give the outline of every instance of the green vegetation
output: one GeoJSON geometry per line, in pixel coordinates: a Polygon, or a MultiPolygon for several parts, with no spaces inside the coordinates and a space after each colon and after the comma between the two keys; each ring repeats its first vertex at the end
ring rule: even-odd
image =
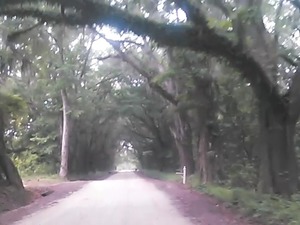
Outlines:
{"type": "Polygon", "coordinates": [[[12,159],[14,163],[20,172],[21,177],[36,176],[45,176],[52,175],[57,176],[56,172],[53,167],[54,166],[47,164],[49,163],[40,163],[38,154],[36,154],[28,152],[24,152],[20,154],[16,154],[12,156],[12,159]]]}
{"type": "MultiPolygon", "coordinates": [[[[193,175],[188,177],[187,181],[187,185],[193,189],[207,194],[217,199],[227,206],[238,210],[242,214],[266,225],[298,225],[300,222],[300,199],[299,194],[295,194],[289,200],[278,196],[266,194],[261,194],[253,191],[247,190],[241,188],[227,187],[212,184],[204,185],[202,184],[197,176],[193,175]]],[[[173,173],[169,173],[151,170],[143,170],[142,173],[146,176],[155,179],[170,181],[182,182],[180,176],[173,173]]]]}
{"type": "Polygon", "coordinates": [[[204,192],[226,203],[230,206],[236,209],[246,216],[251,217],[260,222],[271,225],[275,224],[296,225],[300,223],[300,217],[299,213],[300,207],[300,202],[296,195],[292,196],[292,199],[290,200],[277,196],[265,194],[260,194],[256,192],[251,191],[238,188],[223,187],[211,185],[204,186],[198,187],[199,190],[204,192]]]}
{"type": "Polygon", "coordinates": [[[171,173],[156,171],[158,170],[142,170],[142,173],[146,176],[154,179],[170,181],[174,181],[179,182],[181,181],[181,177],[179,175],[169,172],[171,173]]]}
{"type": "MultiPolygon", "coordinates": [[[[293,196],[299,191],[300,139],[300,44],[299,32],[300,0],[246,0],[242,1],[142,0],[98,1],[40,0],[38,4],[32,4],[37,0],[2,0],[0,10],[0,73],[0,184],[16,186],[23,190],[22,180],[18,173],[30,175],[58,173],[63,178],[103,171],[112,170],[117,166],[124,168],[138,167],[146,170],[173,171],[186,165],[190,185],[196,188],[206,185],[207,192],[243,209],[245,213],[261,218],[260,212],[267,214],[270,221],[283,219],[286,224],[288,213],[280,209],[276,212],[269,212],[268,205],[280,205],[284,208],[291,202],[299,203],[293,196]],[[257,204],[255,196],[252,201],[243,200],[262,192],[263,203],[257,204]],[[217,184],[227,188],[216,187],[211,184],[217,184]]],[[[292,204],[287,210],[291,212],[295,208],[292,204]]],[[[173,179],[171,173],[163,179],[173,179]]],[[[161,177],[152,171],[152,176],[161,177]]]]}

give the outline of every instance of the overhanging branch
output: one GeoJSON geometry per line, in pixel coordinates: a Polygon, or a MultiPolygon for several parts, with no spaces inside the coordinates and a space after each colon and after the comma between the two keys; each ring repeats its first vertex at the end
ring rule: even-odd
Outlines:
{"type": "MultiPolygon", "coordinates": [[[[59,5],[63,4],[66,8],[74,9],[77,13],[69,14],[64,17],[58,12],[56,13],[29,8],[25,9],[21,8],[12,10],[6,9],[0,11],[0,15],[4,15],[22,17],[34,17],[39,19],[43,22],[54,23],[65,23],[71,25],[90,26],[106,24],[114,27],[121,31],[131,31],[138,35],[144,36],[148,36],[154,40],[159,44],[165,46],[171,46],[188,48],[196,51],[201,51],[216,56],[226,58],[232,66],[239,70],[243,76],[250,82],[258,98],[276,102],[276,106],[283,108],[285,104],[280,95],[276,85],[270,78],[258,61],[247,52],[228,38],[220,34],[214,29],[208,26],[205,15],[187,0],[173,0],[190,15],[196,25],[186,24],[168,24],[158,22],[135,15],[116,7],[103,2],[96,2],[88,0],[67,0],[63,1],[59,0],[45,0],[39,2],[44,2],[51,5],[59,5]]],[[[24,0],[25,3],[34,0],[24,0]]],[[[293,0],[297,3],[299,1],[293,0]]]]}
{"type": "Polygon", "coordinates": [[[147,71],[141,67],[132,60],[131,61],[130,57],[123,52],[120,47],[120,43],[116,42],[118,41],[113,41],[109,39],[108,39],[102,34],[98,32],[97,32],[100,36],[110,44],[118,53],[123,61],[126,62],[133,68],[138,72],[144,77],[147,79],[148,83],[149,86],[158,93],[164,98],[173,104],[176,105],[178,104],[178,100],[174,98],[174,96],[165,90],[159,85],[156,83],[152,81],[152,75],[147,71]]]}
{"type": "Polygon", "coordinates": [[[287,55],[282,53],[278,55],[286,62],[291,65],[295,67],[298,67],[299,64],[296,62],[298,61],[296,61],[287,55]]]}
{"type": "Polygon", "coordinates": [[[26,34],[36,28],[42,25],[42,23],[40,22],[36,24],[28,28],[27,28],[20,30],[10,33],[7,37],[7,41],[12,42],[13,42],[19,37],[22,35],[26,34]]]}
{"type": "Polygon", "coordinates": [[[110,54],[105,56],[100,56],[93,59],[95,59],[99,61],[103,61],[111,58],[119,59],[120,58],[119,55],[114,55],[110,54]]]}
{"type": "Polygon", "coordinates": [[[294,6],[295,7],[299,10],[300,10],[300,0],[290,0],[290,1],[294,6]]]}

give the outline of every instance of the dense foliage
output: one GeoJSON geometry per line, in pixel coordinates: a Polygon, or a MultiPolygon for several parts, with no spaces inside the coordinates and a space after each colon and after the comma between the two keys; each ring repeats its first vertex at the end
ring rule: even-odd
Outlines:
{"type": "Polygon", "coordinates": [[[118,161],[116,156],[125,149],[137,159],[141,167],[166,171],[179,169],[186,165],[188,174],[196,173],[202,183],[215,183],[290,196],[298,191],[299,142],[300,86],[299,50],[300,36],[299,24],[300,4],[299,0],[263,1],[225,1],[221,0],[189,1],[141,1],[125,0],[121,1],[21,0],[2,0],[0,9],[2,34],[0,55],[1,59],[0,128],[0,179],[7,183],[23,186],[10,157],[22,173],[59,173],[63,178],[72,173],[86,173],[91,171],[112,169],[118,161]]]}

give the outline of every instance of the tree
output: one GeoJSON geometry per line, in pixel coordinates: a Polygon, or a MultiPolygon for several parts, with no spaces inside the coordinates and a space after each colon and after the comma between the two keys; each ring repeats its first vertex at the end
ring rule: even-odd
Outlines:
{"type": "MultiPolygon", "coordinates": [[[[161,45],[183,47],[203,52],[226,59],[232,67],[239,71],[242,77],[249,82],[258,101],[261,138],[261,166],[265,166],[265,173],[262,177],[262,191],[271,191],[281,194],[290,194],[296,192],[298,180],[298,171],[293,142],[296,122],[299,117],[300,109],[299,104],[300,98],[298,84],[300,69],[299,71],[297,59],[290,54],[280,54],[288,48],[280,40],[280,35],[277,29],[273,32],[268,30],[264,23],[263,1],[204,1],[208,4],[196,5],[187,0],[183,1],[172,1],[185,12],[187,21],[179,24],[159,22],[136,15],[105,2],[77,1],[42,1],[50,7],[43,9],[26,3],[33,3],[37,0],[29,0],[25,1],[16,0],[12,1],[2,1],[1,15],[24,17],[30,16],[48,23],[63,23],[71,25],[88,26],[107,24],[117,28],[121,31],[131,31],[139,35],[147,35],[161,45]],[[284,95],[277,84],[277,74],[283,76],[284,72],[278,69],[282,67],[291,67],[281,60],[282,58],[292,65],[290,70],[293,74],[287,91],[284,95]],[[211,10],[218,10],[218,17],[214,16],[211,10]],[[61,13],[58,5],[65,9],[65,13],[61,13]],[[224,19],[218,20],[220,13],[224,19]],[[50,10],[51,6],[55,9],[50,10]]],[[[299,1],[288,1],[287,5],[292,4],[297,8],[299,1]]],[[[282,4],[279,4],[277,12],[272,15],[279,15],[282,4]]],[[[272,21],[278,22],[277,16],[272,21]]],[[[299,11],[293,10],[296,15],[299,11]]],[[[276,11],[274,6],[272,11],[276,11]]],[[[292,29],[292,33],[297,29],[292,29]]]]}
{"type": "Polygon", "coordinates": [[[7,150],[4,138],[5,134],[5,130],[6,124],[8,121],[9,115],[14,113],[19,112],[24,109],[24,102],[18,97],[17,96],[0,93],[0,173],[2,178],[2,173],[3,173],[5,177],[8,184],[12,185],[20,189],[23,189],[23,184],[18,172],[15,166],[12,161],[7,154],[7,150]]]}
{"type": "Polygon", "coordinates": [[[112,95],[112,88],[113,78],[107,79],[106,74],[99,74],[100,67],[92,66],[96,57],[91,49],[94,39],[93,35],[85,31],[76,31],[68,28],[67,35],[63,34],[61,27],[54,27],[50,30],[42,26],[37,30],[32,30],[10,43],[11,48],[17,48],[16,54],[22,59],[16,59],[16,66],[12,68],[11,80],[13,88],[22,96],[29,106],[29,115],[20,125],[12,124],[8,129],[10,134],[7,141],[10,145],[10,152],[18,165],[23,171],[45,173],[57,172],[59,162],[62,161],[63,167],[69,170],[69,174],[80,173],[85,173],[99,169],[109,169],[113,163],[116,134],[117,129],[117,115],[109,110],[103,110],[106,104],[110,108],[113,104],[108,96],[112,95]],[[67,143],[68,157],[61,160],[58,147],[62,147],[63,122],[68,121],[68,125],[63,126],[69,130],[67,143]],[[66,106],[63,102],[61,91],[68,93],[67,105],[69,109],[63,111],[68,120],[63,120],[62,105],[66,106]],[[77,40],[79,34],[80,40],[74,44],[69,44],[77,40]],[[43,43],[38,43],[41,38],[43,43]],[[63,41],[61,35],[64,35],[63,41]]]}
{"type": "Polygon", "coordinates": [[[118,105],[118,110],[122,119],[125,123],[124,130],[121,134],[121,138],[122,138],[132,145],[140,162],[142,168],[151,169],[155,169],[163,171],[173,171],[179,167],[178,162],[178,154],[169,128],[170,120],[168,117],[168,112],[166,106],[166,102],[156,93],[150,90],[146,82],[144,82],[138,87],[130,87],[127,89],[123,89],[117,97],[118,105]]]}

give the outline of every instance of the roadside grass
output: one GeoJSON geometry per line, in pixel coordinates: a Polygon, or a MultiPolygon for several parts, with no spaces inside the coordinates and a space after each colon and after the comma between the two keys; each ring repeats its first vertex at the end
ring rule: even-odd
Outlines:
{"type": "Polygon", "coordinates": [[[142,170],[142,173],[146,176],[155,179],[168,181],[179,182],[182,180],[180,176],[174,173],[160,172],[161,171],[151,170],[142,170]]]}
{"type": "MultiPolygon", "coordinates": [[[[195,174],[187,178],[187,185],[194,189],[205,193],[217,199],[222,202],[227,206],[236,209],[243,215],[252,218],[256,221],[266,225],[300,225],[300,194],[293,195],[290,200],[279,196],[263,194],[260,194],[256,192],[240,188],[236,188],[214,185],[203,185],[195,174]]],[[[150,170],[142,170],[144,175],[152,178],[169,181],[174,181],[181,182],[181,177],[173,173],[166,173],[150,170]]]]}
{"type": "Polygon", "coordinates": [[[48,185],[60,183],[66,181],[88,180],[94,180],[101,179],[111,174],[107,171],[98,171],[96,172],[91,172],[87,174],[73,174],[69,176],[65,179],[61,178],[58,174],[25,174],[21,175],[23,182],[26,186],[31,186],[48,185]]]}
{"type": "Polygon", "coordinates": [[[199,186],[197,189],[208,194],[227,204],[231,207],[236,209],[244,215],[252,218],[266,225],[300,225],[300,198],[296,195],[293,196],[291,200],[286,199],[275,195],[260,194],[256,192],[247,190],[240,188],[236,188],[222,187],[214,185],[209,185],[205,186],[199,186]]]}

